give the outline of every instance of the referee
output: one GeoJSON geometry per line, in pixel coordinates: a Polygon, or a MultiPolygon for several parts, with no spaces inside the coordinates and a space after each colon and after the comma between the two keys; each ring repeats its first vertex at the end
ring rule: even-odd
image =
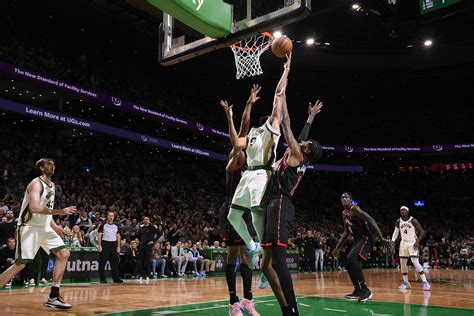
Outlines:
{"type": "Polygon", "coordinates": [[[110,261],[110,266],[111,266],[113,282],[116,283],[123,283],[119,275],[119,264],[120,242],[119,226],[114,222],[115,216],[114,212],[109,211],[107,215],[107,221],[99,226],[98,233],[99,268],[100,279],[100,283],[107,283],[104,271],[107,261],[110,261]]]}

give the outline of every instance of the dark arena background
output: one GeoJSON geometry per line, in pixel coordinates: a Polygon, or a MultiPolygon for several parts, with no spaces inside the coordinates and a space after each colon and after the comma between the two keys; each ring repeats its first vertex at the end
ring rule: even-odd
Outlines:
{"type": "MultiPolygon", "coordinates": [[[[236,271],[237,294],[242,300],[242,256],[230,273],[227,264],[227,241],[218,212],[226,197],[226,162],[232,147],[222,99],[233,105],[233,119],[238,129],[253,83],[262,87],[250,117],[250,126],[258,127],[260,117],[271,114],[274,94],[287,60],[275,57],[263,42],[246,49],[244,41],[256,35],[269,41],[283,33],[294,42],[286,95],[292,131],[297,137],[308,116],[308,104],[320,100],[325,104],[315,119],[308,138],[317,140],[323,148],[322,159],[308,165],[294,195],[295,219],[290,224],[286,263],[290,270],[300,315],[474,315],[474,222],[472,214],[474,187],[474,0],[230,0],[124,0],[32,1],[8,0],[0,1],[0,273],[15,265],[15,248],[27,247],[17,238],[22,228],[22,203],[27,185],[41,174],[34,165],[40,158],[51,158],[55,164],[55,210],[74,205],[78,211],[68,215],[54,215],[53,219],[64,233],[63,240],[70,254],[60,287],[62,299],[73,307],[65,311],[45,307],[52,284],[55,255],[40,250],[21,272],[0,289],[0,315],[95,315],[280,315],[282,311],[271,287],[260,288],[263,259],[256,263],[252,278],[254,313],[230,305],[227,279],[236,271]],[[343,232],[341,193],[352,192],[353,202],[374,218],[384,237],[390,241],[402,206],[407,206],[426,232],[419,244],[419,259],[431,288],[428,292],[410,261],[408,277],[412,288],[399,288],[403,281],[398,241],[388,245],[377,237],[362,264],[366,284],[374,296],[365,303],[344,299],[353,289],[346,267],[346,258],[354,242],[350,239],[339,251],[332,252],[343,232]],[[106,281],[99,274],[98,235],[107,220],[108,212],[112,212],[120,234],[117,273],[112,283],[111,264],[105,264],[106,281]],[[236,79],[236,60],[248,59],[250,75],[236,79]],[[234,55],[231,45],[236,44],[247,56],[234,55]],[[150,241],[145,239],[144,228],[154,226],[150,241]],[[173,250],[183,255],[182,274],[173,250]],[[253,73],[258,62],[263,74],[253,73]],[[193,250],[199,254],[194,263],[193,250]]],[[[284,156],[287,143],[283,132],[277,150],[277,161],[284,156]]]]}

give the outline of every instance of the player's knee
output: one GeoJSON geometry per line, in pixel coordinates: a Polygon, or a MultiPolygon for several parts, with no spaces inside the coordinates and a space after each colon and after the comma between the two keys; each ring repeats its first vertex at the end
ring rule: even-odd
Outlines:
{"type": "Polygon", "coordinates": [[[68,260],[68,259],[70,255],[70,251],[67,249],[62,249],[55,254],[57,260],[68,260]]]}

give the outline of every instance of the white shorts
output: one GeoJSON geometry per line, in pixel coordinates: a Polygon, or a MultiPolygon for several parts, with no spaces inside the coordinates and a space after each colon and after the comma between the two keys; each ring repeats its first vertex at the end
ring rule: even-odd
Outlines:
{"type": "Polygon", "coordinates": [[[41,246],[49,255],[50,251],[56,252],[66,247],[64,242],[58,234],[50,227],[24,225],[19,227],[18,232],[18,240],[16,250],[16,261],[22,263],[32,262],[41,246]]]}
{"type": "Polygon", "coordinates": [[[402,258],[414,257],[418,257],[419,255],[418,249],[413,248],[414,242],[409,242],[401,241],[399,251],[399,257],[402,258]]]}
{"type": "Polygon", "coordinates": [[[250,171],[248,170],[244,172],[237,187],[232,200],[232,208],[243,210],[248,210],[252,208],[259,207],[266,190],[268,184],[271,177],[271,171],[262,169],[250,171]]]}

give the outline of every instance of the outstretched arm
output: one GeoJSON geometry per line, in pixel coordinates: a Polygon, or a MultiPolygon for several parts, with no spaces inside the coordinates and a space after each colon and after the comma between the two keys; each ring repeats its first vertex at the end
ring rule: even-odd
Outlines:
{"type": "Polygon", "coordinates": [[[392,235],[392,237],[391,241],[394,242],[398,239],[399,233],[400,232],[399,225],[399,221],[401,220],[397,219],[394,231],[392,235]]]}
{"type": "Polygon", "coordinates": [[[321,110],[323,106],[322,102],[318,100],[312,106],[311,102],[309,102],[308,113],[308,118],[303,128],[298,137],[298,141],[306,141],[309,135],[309,133],[310,129],[315,117],[321,110]]]}
{"type": "Polygon", "coordinates": [[[279,132],[283,117],[282,116],[282,104],[281,95],[285,92],[287,85],[287,80],[290,69],[291,63],[291,54],[287,56],[287,61],[284,65],[284,71],[275,91],[273,106],[272,113],[269,119],[269,121],[275,131],[279,132]]]}
{"type": "Polygon", "coordinates": [[[234,148],[241,149],[239,150],[245,149],[247,141],[246,137],[238,137],[238,136],[233,120],[233,105],[229,106],[227,101],[220,100],[222,101],[220,103],[223,108],[225,112],[228,124],[229,132],[231,143],[234,148]]]}
{"type": "Polygon", "coordinates": [[[288,144],[290,152],[286,159],[287,163],[291,166],[297,166],[299,165],[302,153],[301,154],[300,146],[298,142],[295,138],[292,132],[291,127],[291,122],[288,111],[286,99],[286,94],[284,89],[282,95],[280,96],[282,103],[282,114],[283,118],[282,127],[285,139],[288,144]]]}
{"type": "Polygon", "coordinates": [[[366,212],[362,210],[359,206],[355,205],[351,208],[352,217],[353,216],[355,216],[367,222],[376,233],[377,236],[381,242],[381,243],[386,244],[388,243],[384,238],[375,220],[366,212]]]}
{"type": "Polygon", "coordinates": [[[245,108],[242,116],[240,128],[238,135],[238,137],[243,137],[247,136],[249,130],[250,124],[250,115],[252,110],[252,106],[260,99],[260,96],[258,96],[259,91],[260,93],[261,88],[258,84],[254,84],[251,90],[251,92],[248,100],[247,100],[245,108]]]}

